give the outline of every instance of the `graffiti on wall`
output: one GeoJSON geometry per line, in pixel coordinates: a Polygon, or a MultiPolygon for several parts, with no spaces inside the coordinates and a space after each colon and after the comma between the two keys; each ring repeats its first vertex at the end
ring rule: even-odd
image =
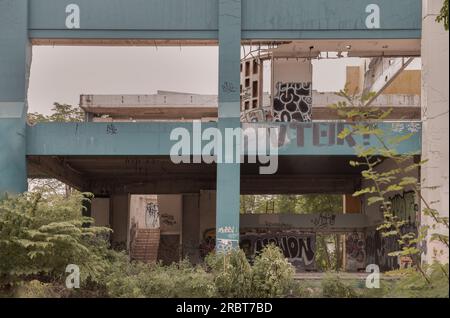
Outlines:
{"type": "Polygon", "coordinates": [[[381,232],[375,229],[366,233],[365,243],[366,247],[366,260],[367,264],[374,264],[378,265],[381,271],[387,271],[391,270],[398,269],[399,266],[397,257],[392,257],[387,254],[397,250],[398,246],[397,238],[393,237],[383,237],[381,232]]]}
{"type": "Polygon", "coordinates": [[[148,202],[146,206],[146,211],[145,218],[146,226],[149,228],[159,228],[160,226],[160,216],[158,204],[153,202],[148,202]]]}
{"type": "Polygon", "coordinates": [[[277,122],[289,122],[293,121],[302,122],[311,122],[312,106],[312,87],[311,82],[299,83],[286,83],[278,82],[276,85],[276,93],[274,97],[274,104],[273,108],[274,112],[274,120],[277,122]]]}
{"type": "MultiPolygon", "coordinates": [[[[330,147],[339,146],[354,147],[357,143],[353,134],[349,134],[343,139],[338,137],[340,133],[353,124],[341,123],[303,123],[293,122],[289,124],[284,124],[279,127],[279,131],[278,146],[281,147],[286,145],[292,141],[290,140],[295,140],[297,147],[302,148],[308,145],[311,145],[315,147],[330,147]]],[[[363,141],[364,145],[370,145],[371,143],[370,136],[363,136],[363,141]]]]}
{"type": "MultiPolygon", "coordinates": [[[[407,266],[411,263],[410,259],[403,258],[399,260],[398,257],[388,255],[389,253],[397,251],[400,249],[397,236],[383,237],[382,233],[375,229],[366,233],[366,258],[367,264],[377,264],[382,271],[387,271],[397,269],[401,266],[407,266]]],[[[412,192],[405,192],[402,194],[397,194],[389,198],[392,208],[392,214],[407,222],[401,229],[401,234],[412,233],[417,234],[416,215],[419,209],[416,200],[415,193],[411,191],[412,192]]]]}
{"type": "Polygon", "coordinates": [[[260,122],[271,121],[271,115],[270,111],[264,108],[258,108],[253,110],[245,111],[241,112],[241,122],[252,123],[260,122]]]}
{"type": "Polygon", "coordinates": [[[336,215],[331,215],[322,213],[317,216],[314,217],[311,221],[315,228],[320,229],[325,229],[335,225],[336,217],[336,215]]]}
{"type": "Polygon", "coordinates": [[[177,224],[177,222],[174,215],[165,213],[162,213],[161,216],[161,223],[167,226],[171,227],[177,224]]]}
{"type": "Polygon", "coordinates": [[[262,250],[264,246],[273,243],[281,249],[284,255],[291,263],[295,267],[300,270],[315,270],[315,240],[316,242],[315,234],[305,233],[299,233],[279,232],[281,233],[248,234],[242,235],[240,244],[241,248],[245,251],[246,255],[252,258],[257,253],[262,250]]]}
{"type": "Polygon", "coordinates": [[[388,199],[391,203],[393,216],[394,215],[400,218],[400,219],[408,222],[408,224],[416,224],[416,215],[418,211],[418,206],[416,203],[415,193],[412,191],[408,192],[404,192],[403,194],[398,194],[388,199]]]}
{"type": "Polygon", "coordinates": [[[346,271],[357,271],[364,270],[366,265],[366,243],[364,233],[355,232],[346,235],[345,252],[346,250],[346,271]]]}

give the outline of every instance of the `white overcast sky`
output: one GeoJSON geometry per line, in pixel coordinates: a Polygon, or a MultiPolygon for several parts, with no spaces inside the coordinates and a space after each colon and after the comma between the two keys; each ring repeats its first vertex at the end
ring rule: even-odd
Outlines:
{"type": "MultiPolygon", "coordinates": [[[[102,47],[94,47],[34,46],[28,95],[29,111],[48,114],[54,102],[78,105],[80,94],[154,94],[158,90],[178,91],[202,94],[217,94],[218,88],[218,51],[217,47],[102,47]]],[[[352,57],[338,60],[323,60],[314,63],[313,72],[313,81],[314,89],[321,91],[338,91],[345,86],[345,69],[347,65],[359,65],[360,60],[352,57]]],[[[269,90],[269,83],[265,82],[265,91],[269,90]]]]}

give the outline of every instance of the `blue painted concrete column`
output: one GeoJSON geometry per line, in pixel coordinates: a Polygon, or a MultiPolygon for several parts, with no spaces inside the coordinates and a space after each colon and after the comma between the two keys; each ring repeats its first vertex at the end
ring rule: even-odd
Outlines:
{"type": "MultiPolygon", "coordinates": [[[[240,59],[241,25],[241,0],[219,0],[219,113],[218,128],[224,138],[231,129],[240,128],[240,59]]],[[[223,163],[217,163],[216,230],[216,251],[221,253],[239,246],[239,220],[240,198],[240,163],[236,160],[235,151],[240,151],[240,135],[234,139],[234,149],[224,149],[223,163]]]]}
{"type": "Polygon", "coordinates": [[[27,103],[26,99],[31,58],[31,49],[28,38],[28,0],[0,0],[0,197],[7,193],[19,193],[27,190],[26,150],[26,125],[27,103]]]}

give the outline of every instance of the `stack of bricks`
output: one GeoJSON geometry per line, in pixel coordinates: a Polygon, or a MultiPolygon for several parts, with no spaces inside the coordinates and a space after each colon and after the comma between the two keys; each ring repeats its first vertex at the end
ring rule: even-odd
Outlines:
{"type": "Polygon", "coordinates": [[[131,247],[130,256],[131,260],[139,261],[147,263],[156,262],[158,257],[158,252],[160,240],[160,229],[158,228],[156,229],[137,229],[136,235],[131,247]]]}

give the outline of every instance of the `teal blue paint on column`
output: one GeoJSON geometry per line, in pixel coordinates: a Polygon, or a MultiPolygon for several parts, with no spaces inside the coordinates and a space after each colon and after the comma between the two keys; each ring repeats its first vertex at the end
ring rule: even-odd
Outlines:
{"type": "Polygon", "coordinates": [[[31,50],[28,39],[28,0],[0,0],[0,7],[0,196],[6,193],[19,193],[27,190],[26,149],[26,115],[27,111],[26,96],[28,84],[28,78],[31,55],[31,50]]]}
{"type": "MultiPolygon", "coordinates": [[[[240,52],[241,30],[241,0],[219,0],[219,114],[218,127],[224,137],[227,128],[230,129],[240,128],[240,52]]],[[[239,243],[239,220],[240,198],[240,165],[234,157],[234,163],[217,163],[217,170],[216,223],[216,250],[219,252],[225,252],[231,249],[237,248],[239,243]]],[[[234,141],[234,151],[240,151],[239,143],[240,137],[234,141]]],[[[227,153],[231,149],[224,149],[224,157],[229,156],[233,156],[233,154],[227,153]]]]}

